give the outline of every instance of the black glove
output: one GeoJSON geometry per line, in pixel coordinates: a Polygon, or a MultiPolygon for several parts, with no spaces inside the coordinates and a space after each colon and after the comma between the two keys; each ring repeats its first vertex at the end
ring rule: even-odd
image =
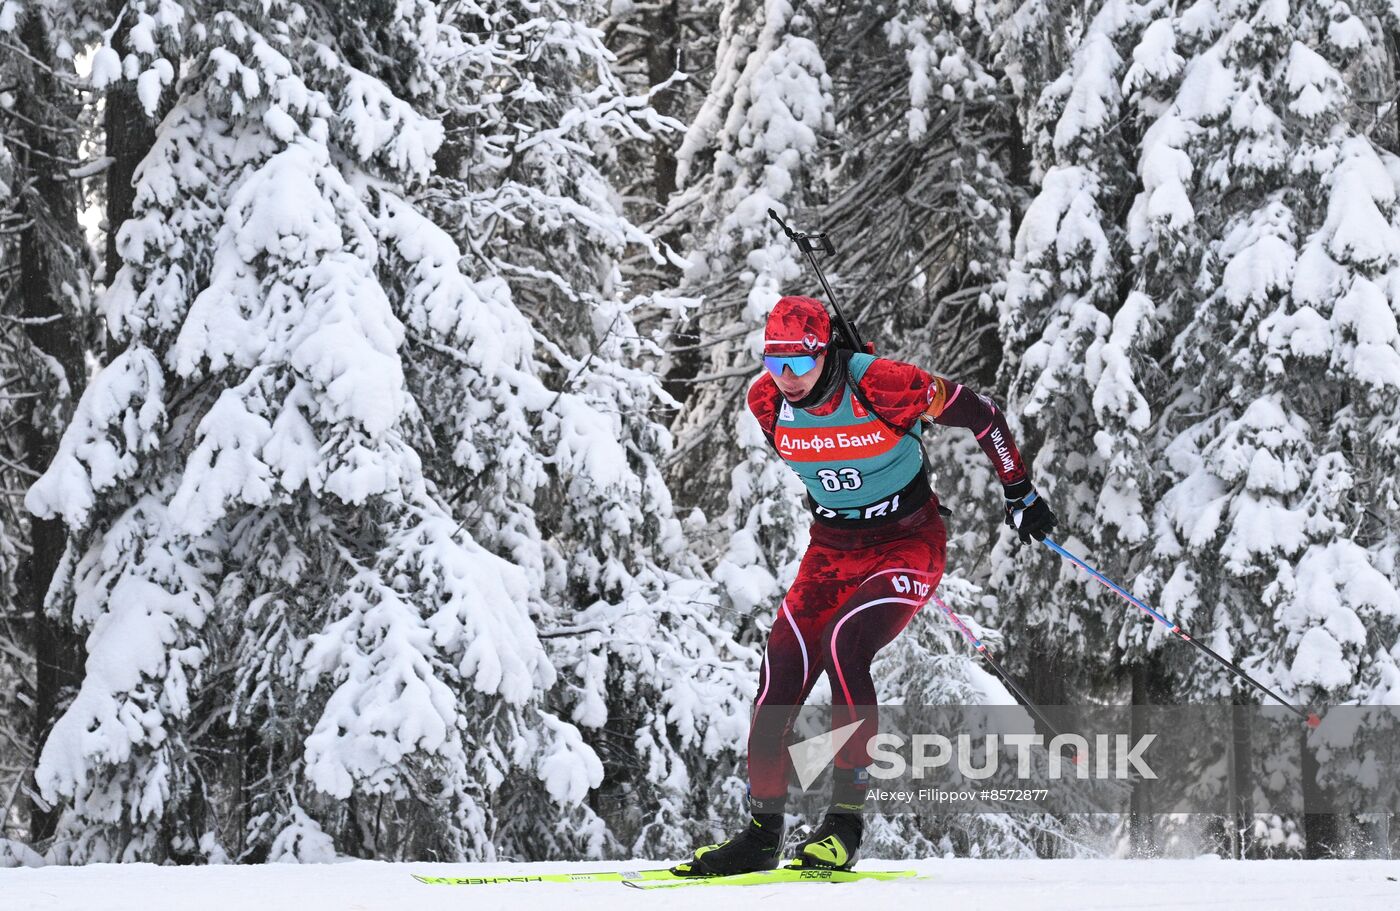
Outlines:
{"type": "Polygon", "coordinates": [[[1039,495],[1030,481],[1026,479],[1004,486],[1005,496],[1005,524],[1017,531],[1021,544],[1029,544],[1032,538],[1041,542],[1056,526],[1056,518],[1045,499],[1039,495]]]}

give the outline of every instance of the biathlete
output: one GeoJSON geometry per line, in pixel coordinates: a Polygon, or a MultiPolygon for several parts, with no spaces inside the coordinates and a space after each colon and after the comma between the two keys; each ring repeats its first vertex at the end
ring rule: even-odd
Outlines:
{"type": "Polygon", "coordinates": [[[776,868],[782,856],[789,764],[785,741],[797,711],[821,673],[827,673],[833,696],[833,728],[861,723],[836,756],[831,804],[821,824],[799,848],[791,865],[846,869],[855,864],[863,832],[868,738],[878,731],[876,692],[869,668],[877,652],[902,631],[934,591],[944,572],[946,534],[919,436],[926,422],[972,430],[1004,487],[1006,519],[1023,543],[1044,538],[1055,526],[1055,515],[1034,487],[1001,410],[987,397],[913,365],[832,346],[832,323],[823,304],[813,298],[790,296],[778,300],[766,323],[764,347],[765,373],[750,387],[746,403],[776,451],[805,484],[813,517],[809,544],[795,580],[773,618],[762,662],[748,743],[750,821],[737,835],[722,843],[703,846],[672,871],[689,876],[723,875],[776,868]]]}

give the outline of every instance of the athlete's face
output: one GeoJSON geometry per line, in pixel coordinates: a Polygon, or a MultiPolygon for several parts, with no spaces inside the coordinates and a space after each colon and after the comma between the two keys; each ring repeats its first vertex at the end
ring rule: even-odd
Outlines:
{"type": "Polygon", "coordinates": [[[807,371],[800,376],[795,374],[791,367],[784,367],[780,374],[774,374],[775,381],[780,391],[787,400],[796,401],[801,399],[808,395],[821,377],[824,368],[825,352],[816,357],[813,369],[807,371]]]}

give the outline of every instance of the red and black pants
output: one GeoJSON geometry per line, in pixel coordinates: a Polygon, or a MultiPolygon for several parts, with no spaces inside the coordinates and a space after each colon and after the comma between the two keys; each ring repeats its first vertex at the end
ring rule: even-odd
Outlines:
{"type": "Polygon", "coordinates": [[[834,763],[839,771],[863,768],[870,763],[866,743],[878,730],[878,712],[871,665],[877,653],[904,629],[940,582],[945,565],[946,533],[934,499],[915,515],[879,530],[835,529],[816,524],[796,578],[774,617],[760,670],[759,689],[749,736],[748,764],[752,797],[762,802],[780,801],[787,793],[790,762],[785,743],[795,716],[820,674],[827,673],[833,697],[833,730],[859,720],[863,723],[839,750],[834,763]]]}

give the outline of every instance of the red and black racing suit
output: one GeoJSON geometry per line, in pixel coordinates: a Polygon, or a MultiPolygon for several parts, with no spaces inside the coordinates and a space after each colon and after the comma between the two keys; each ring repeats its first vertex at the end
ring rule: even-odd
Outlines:
{"type": "MultiPolygon", "coordinates": [[[[822,671],[828,674],[834,705],[833,729],[860,719],[863,723],[835,757],[837,769],[858,770],[869,764],[866,742],[878,729],[876,694],[870,668],[876,653],[902,631],[940,582],[944,570],[946,533],[934,495],[907,515],[873,522],[833,522],[816,515],[810,531],[810,542],[797,574],[772,623],[761,667],[757,702],[749,734],[748,763],[752,798],[765,802],[786,796],[790,763],[784,742],[797,711],[822,671]]],[[[991,400],[967,388],[903,362],[877,358],[858,382],[867,401],[886,422],[902,428],[921,420],[969,429],[975,434],[1004,485],[1023,480],[1027,472],[1002,414],[991,400]]],[[[772,442],[777,415],[784,401],[772,377],[766,373],[748,390],[748,407],[772,442]]],[[[809,409],[812,414],[831,414],[850,391],[844,383],[827,403],[809,409]]]]}

